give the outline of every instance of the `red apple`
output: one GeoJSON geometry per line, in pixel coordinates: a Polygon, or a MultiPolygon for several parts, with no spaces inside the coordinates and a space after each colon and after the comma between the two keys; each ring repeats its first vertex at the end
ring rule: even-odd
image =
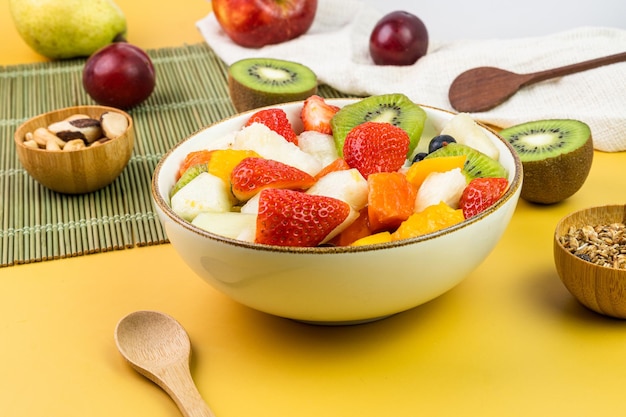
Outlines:
{"type": "Polygon", "coordinates": [[[87,93],[99,104],[123,109],[127,109],[138,105],[150,96],[154,89],[156,81],[154,66],[148,55],[141,49],[133,45],[123,42],[116,42],[102,48],[89,57],[83,69],[83,85],[87,93]]]}
{"type": "Polygon", "coordinates": [[[317,0],[212,0],[212,8],[218,22],[227,35],[236,43],[244,47],[257,48],[267,45],[280,43],[297,37],[307,32],[314,20],[317,8],[317,0]]]}
{"type": "Polygon", "coordinates": [[[427,30],[424,24],[419,18],[412,14],[404,11],[395,11],[386,15],[378,21],[371,33],[369,46],[370,50],[370,54],[377,65],[411,65],[427,53],[429,39],[427,30]]]}

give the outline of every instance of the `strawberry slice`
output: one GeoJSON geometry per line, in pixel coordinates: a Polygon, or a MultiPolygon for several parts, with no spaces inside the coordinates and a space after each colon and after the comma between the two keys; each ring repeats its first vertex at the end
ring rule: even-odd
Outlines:
{"type": "Polygon", "coordinates": [[[246,201],[262,190],[268,188],[283,188],[295,190],[305,190],[312,186],[316,181],[314,177],[307,173],[299,169],[283,163],[274,160],[256,157],[243,158],[243,160],[233,168],[230,178],[233,195],[240,201],[246,201]]]}
{"type": "Polygon", "coordinates": [[[463,212],[465,218],[467,219],[480,213],[494,204],[504,193],[508,186],[508,180],[505,178],[476,178],[472,180],[464,190],[461,196],[459,205],[463,212]]]}
{"type": "Polygon", "coordinates": [[[265,125],[272,130],[284,137],[288,141],[298,145],[298,138],[284,110],[276,108],[271,108],[258,111],[253,114],[247,122],[246,127],[254,123],[260,123],[265,125]]]}
{"type": "Polygon", "coordinates": [[[340,108],[336,106],[328,104],[323,98],[317,95],[312,95],[304,101],[303,107],[301,113],[301,118],[303,125],[305,131],[317,131],[326,134],[332,134],[332,129],[330,123],[330,121],[335,114],[340,108]]]}
{"type": "Polygon", "coordinates": [[[261,191],[259,198],[259,207],[257,217],[255,243],[285,246],[310,247],[318,245],[349,216],[351,210],[349,204],[335,198],[318,195],[313,195],[291,190],[271,188],[261,191]]]}
{"type": "Polygon", "coordinates": [[[358,169],[366,179],[371,173],[382,172],[394,172],[400,169],[405,163],[409,148],[410,140],[408,134],[403,129],[389,123],[365,122],[356,126],[347,134],[343,148],[344,159],[350,167],[358,169]]]}

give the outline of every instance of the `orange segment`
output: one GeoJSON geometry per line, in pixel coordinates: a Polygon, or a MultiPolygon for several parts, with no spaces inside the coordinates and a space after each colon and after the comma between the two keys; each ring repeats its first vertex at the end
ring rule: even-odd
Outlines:
{"type": "Polygon", "coordinates": [[[420,212],[412,214],[407,220],[403,222],[397,230],[391,235],[394,240],[406,239],[437,231],[461,222],[465,220],[462,210],[453,208],[442,202],[436,205],[432,205],[420,212]]]}
{"type": "Polygon", "coordinates": [[[244,159],[248,157],[260,157],[257,153],[251,150],[222,149],[214,151],[208,164],[208,172],[220,178],[230,187],[230,178],[232,170],[244,159]]]}
{"type": "Polygon", "coordinates": [[[413,164],[411,166],[406,173],[407,180],[413,184],[418,188],[420,187],[426,177],[433,172],[446,172],[456,168],[463,170],[466,159],[466,155],[459,155],[457,156],[447,156],[427,158],[413,164]]]}
{"type": "Polygon", "coordinates": [[[411,184],[403,174],[396,172],[382,172],[370,174],[367,179],[369,191],[368,196],[368,212],[369,224],[372,231],[376,232],[384,230],[393,230],[396,228],[413,213],[417,189],[413,184],[411,184]]]}

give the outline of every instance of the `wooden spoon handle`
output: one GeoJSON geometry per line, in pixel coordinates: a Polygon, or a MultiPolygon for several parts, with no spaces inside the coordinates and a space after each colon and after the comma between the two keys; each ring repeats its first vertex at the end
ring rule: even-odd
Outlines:
{"type": "Polygon", "coordinates": [[[527,80],[522,83],[521,86],[526,86],[533,83],[547,80],[553,78],[567,75],[584,71],[598,67],[626,61],[626,52],[616,54],[598,58],[577,63],[547,70],[529,74],[527,80]]]}
{"type": "Polygon", "coordinates": [[[186,417],[215,417],[213,413],[201,396],[196,387],[190,373],[188,365],[184,363],[176,363],[164,368],[159,374],[155,376],[154,380],[161,388],[167,392],[177,405],[181,412],[186,417]]]}

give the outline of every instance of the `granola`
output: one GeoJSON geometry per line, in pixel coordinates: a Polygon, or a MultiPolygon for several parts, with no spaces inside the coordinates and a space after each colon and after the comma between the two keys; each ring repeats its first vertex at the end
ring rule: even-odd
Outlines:
{"type": "Polygon", "coordinates": [[[626,269],[626,227],[624,223],[611,223],[613,224],[594,225],[587,225],[580,228],[570,227],[567,233],[559,238],[559,242],[571,253],[585,260],[601,266],[622,269],[626,269]]]}

